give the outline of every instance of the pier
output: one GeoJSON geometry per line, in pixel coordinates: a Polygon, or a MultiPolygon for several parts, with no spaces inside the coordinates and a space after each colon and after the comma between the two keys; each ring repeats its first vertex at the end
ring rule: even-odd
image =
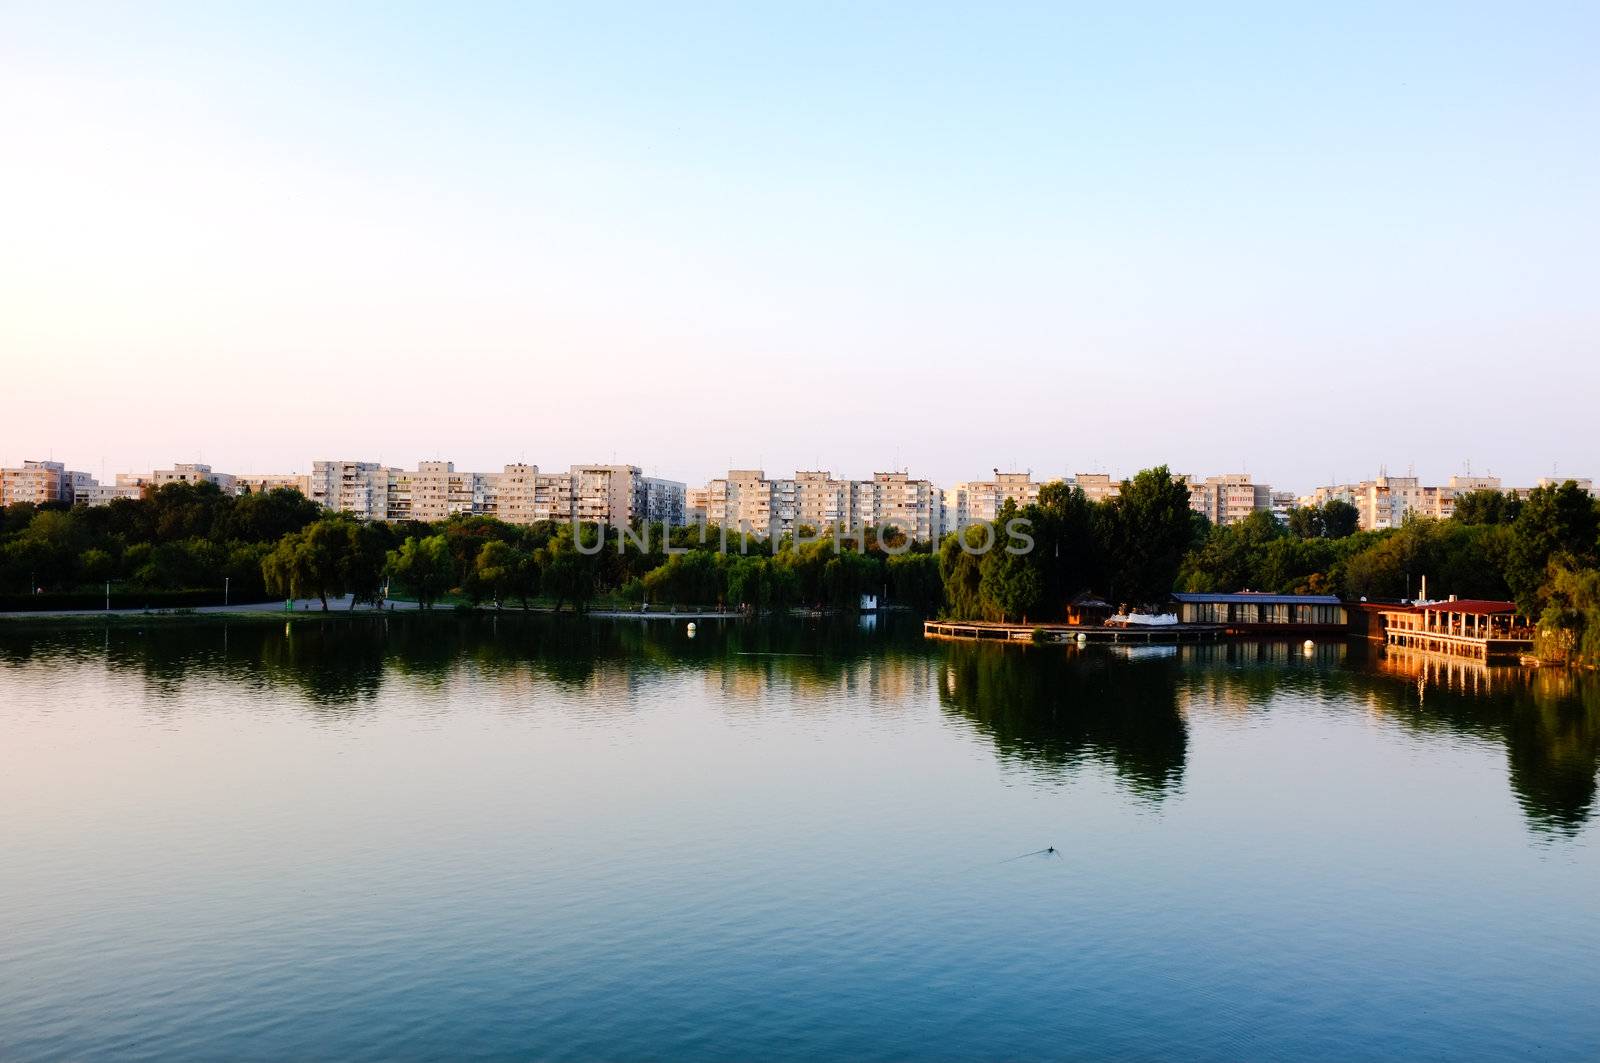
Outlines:
{"type": "Polygon", "coordinates": [[[1080,636],[1091,642],[1134,644],[1147,644],[1220,641],[1226,633],[1225,625],[1199,624],[1180,624],[1155,627],[1118,627],[1059,624],[1017,624],[996,622],[928,620],[924,622],[924,638],[972,641],[1002,641],[1060,643],[1076,642],[1080,636]]]}

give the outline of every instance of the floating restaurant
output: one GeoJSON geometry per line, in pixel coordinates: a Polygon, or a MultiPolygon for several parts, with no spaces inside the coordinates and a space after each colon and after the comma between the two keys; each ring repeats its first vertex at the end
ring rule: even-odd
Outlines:
{"type": "Polygon", "coordinates": [[[1376,607],[1377,625],[1374,637],[1381,635],[1384,645],[1487,660],[1492,657],[1517,657],[1533,649],[1534,624],[1531,618],[1518,613],[1514,602],[1486,600],[1452,600],[1414,605],[1383,605],[1376,607]]]}

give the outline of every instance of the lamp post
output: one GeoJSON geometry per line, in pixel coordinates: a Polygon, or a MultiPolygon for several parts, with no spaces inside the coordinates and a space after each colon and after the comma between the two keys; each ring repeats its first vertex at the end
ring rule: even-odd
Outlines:
{"type": "Polygon", "coordinates": [[[229,593],[231,578],[226,576],[225,577],[225,582],[224,605],[226,607],[229,603],[229,593]]]}
{"type": "Polygon", "coordinates": [[[111,607],[110,602],[110,582],[108,579],[105,584],[105,609],[108,613],[111,607]]]}

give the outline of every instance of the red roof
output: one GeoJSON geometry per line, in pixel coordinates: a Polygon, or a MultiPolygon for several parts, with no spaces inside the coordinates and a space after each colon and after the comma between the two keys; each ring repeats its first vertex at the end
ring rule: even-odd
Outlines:
{"type": "Polygon", "coordinates": [[[1507,601],[1479,600],[1439,601],[1420,607],[1427,610],[1479,615],[1491,615],[1517,612],[1515,603],[1507,601]]]}

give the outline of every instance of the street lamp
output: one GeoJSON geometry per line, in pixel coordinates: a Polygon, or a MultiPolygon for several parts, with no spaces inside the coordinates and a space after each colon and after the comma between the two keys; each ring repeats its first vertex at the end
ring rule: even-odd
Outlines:
{"type": "Polygon", "coordinates": [[[229,605],[229,590],[231,579],[230,577],[225,576],[225,583],[224,606],[229,605]]]}

